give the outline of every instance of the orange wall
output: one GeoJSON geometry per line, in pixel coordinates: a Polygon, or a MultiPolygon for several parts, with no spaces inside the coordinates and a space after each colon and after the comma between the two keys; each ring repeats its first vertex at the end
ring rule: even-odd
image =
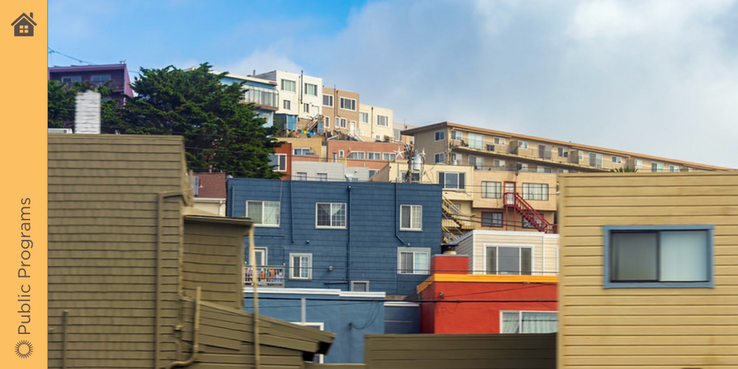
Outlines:
{"type": "Polygon", "coordinates": [[[275,154],[286,154],[286,170],[281,178],[283,180],[291,180],[291,174],[292,170],[291,169],[292,159],[293,155],[292,144],[288,142],[286,142],[275,148],[275,154]]]}

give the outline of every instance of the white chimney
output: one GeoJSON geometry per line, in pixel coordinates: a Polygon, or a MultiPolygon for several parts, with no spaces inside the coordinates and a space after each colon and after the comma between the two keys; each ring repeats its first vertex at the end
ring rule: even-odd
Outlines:
{"type": "Polygon", "coordinates": [[[75,128],[74,130],[76,134],[100,134],[101,118],[101,97],[100,93],[92,91],[85,91],[87,92],[77,94],[75,102],[75,128]]]}

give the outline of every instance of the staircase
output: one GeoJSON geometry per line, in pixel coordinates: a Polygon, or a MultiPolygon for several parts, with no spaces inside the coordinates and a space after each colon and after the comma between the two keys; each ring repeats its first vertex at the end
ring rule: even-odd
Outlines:
{"type": "Polygon", "coordinates": [[[442,207],[443,221],[442,219],[443,242],[448,243],[457,239],[473,228],[471,222],[473,215],[469,214],[463,214],[454,203],[449,200],[444,196],[442,199],[442,207]]]}
{"type": "Polygon", "coordinates": [[[504,195],[504,206],[507,208],[512,208],[540,232],[549,233],[557,233],[557,228],[556,224],[550,223],[526,201],[518,193],[512,192],[506,192],[504,195]]]}

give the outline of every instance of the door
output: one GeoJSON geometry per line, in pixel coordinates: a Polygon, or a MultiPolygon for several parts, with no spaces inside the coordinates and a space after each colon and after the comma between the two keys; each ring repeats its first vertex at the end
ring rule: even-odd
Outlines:
{"type": "Polygon", "coordinates": [[[515,195],[514,195],[516,191],[516,182],[504,182],[504,203],[506,206],[509,205],[514,205],[515,203],[515,195]]]}
{"type": "Polygon", "coordinates": [[[355,121],[351,121],[350,124],[350,131],[351,133],[355,133],[356,127],[356,123],[355,121]]]}

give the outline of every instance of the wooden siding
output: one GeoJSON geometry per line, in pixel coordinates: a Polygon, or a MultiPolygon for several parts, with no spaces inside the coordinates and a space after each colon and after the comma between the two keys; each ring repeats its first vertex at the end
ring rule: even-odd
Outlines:
{"type": "MultiPolygon", "coordinates": [[[[68,310],[67,341],[67,366],[71,368],[152,368],[154,358],[154,327],[157,231],[157,193],[187,191],[182,139],[175,137],[84,135],[50,135],[48,140],[49,212],[49,297],[49,368],[62,368],[62,313],[68,310]]],[[[173,360],[175,347],[171,334],[175,327],[178,297],[179,253],[181,238],[181,209],[184,199],[180,196],[164,199],[161,250],[162,287],[161,292],[161,360],[173,360]]]]}
{"type": "Polygon", "coordinates": [[[577,174],[563,176],[560,212],[562,245],[559,297],[559,368],[588,368],[609,369],[634,368],[671,369],[694,368],[738,368],[738,250],[738,173],[721,172],[701,173],[657,173],[577,174]],[[714,288],[603,288],[603,225],[676,225],[681,224],[714,224],[714,288]]]}
{"type": "Polygon", "coordinates": [[[475,274],[485,274],[485,245],[494,246],[531,246],[533,249],[533,263],[532,267],[533,275],[556,276],[558,271],[557,262],[559,243],[559,235],[552,234],[525,232],[487,231],[474,231],[473,235],[466,238],[460,241],[456,249],[458,254],[469,255],[470,259],[470,273],[475,274]]]}
{"type": "Polygon", "coordinates": [[[466,335],[444,334],[442,335],[366,335],[365,340],[365,361],[367,369],[410,369],[414,368],[431,369],[445,369],[449,368],[462,369],[555,369],[556,345],[556,334],[490,334],[466,335]]]}

